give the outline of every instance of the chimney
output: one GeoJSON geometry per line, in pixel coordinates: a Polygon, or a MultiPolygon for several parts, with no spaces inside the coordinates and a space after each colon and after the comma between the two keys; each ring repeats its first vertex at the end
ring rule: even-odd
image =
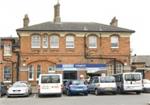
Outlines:
{"type": "Polygon", "coordinates": [[[29,19],[27,13],[24,17],[23,22],[23,28],[27,28],[29,24],[29,19]]]}
{"type": "Polygon", "coordinates": [[[60,13],[60,5],[58,0],[58,2],[55,6],[54,4],[54,23],[60,23],[61,22],[60,13]]]}
{"type": "Polygon", "coordinates": [[[118,21],[115,16],[111,21],[110,24],[112,26],[118,27],[118,21]]]}

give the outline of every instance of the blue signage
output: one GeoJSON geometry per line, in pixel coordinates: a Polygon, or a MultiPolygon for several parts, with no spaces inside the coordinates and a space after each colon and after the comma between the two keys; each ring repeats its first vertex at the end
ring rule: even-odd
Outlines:
{"type": "Polygon", "coordinates": [[[60,64],[56,65],[56,68],[105,68],[106,66],[106,64],[60,64]]]}

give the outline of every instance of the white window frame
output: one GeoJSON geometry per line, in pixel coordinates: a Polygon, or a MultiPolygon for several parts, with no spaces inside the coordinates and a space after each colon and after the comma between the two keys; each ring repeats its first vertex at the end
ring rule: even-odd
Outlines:
{"type": "Polygon", "coordinates": [[[12,74],[11,67],[9,66],[4,66],[3,69],[3,82],[6,83],[11,83],[12,79],[12,74]],[[10,80],[5,80],[5,67],[8,67],[10,71],[10,80]]]}
{"type": "Polygon", "coordinates": [[[28,79],[29,81],[33,81],[34,80],[34,66],[33,65],[30,65],[28,66],[28,79]],[[30,78],[30,72],[32,73],[32,78],[30,78]],[[30,69],[31,66],[31,69],[30,69]],[[30,71],[30,70],[32,70],[30,71]]]}
{"type": "Polygon", "coordinates": [[[67,35],[66,38],[66,48],[75,48],[75,37],[72,35],[67,35]]]}
{"type": "Polygon", "coordinates": [[[57,35],[51,35],[50,40],[50,48],[59,48],[59,36],[57,35]]]}
{"type": "Polygon", "coordinates": [[[48,48],[48,35],[44,35],[42,39],[42,48],[48,48]]]}
{"type": "Polygon", "coordinates": [[[38,64],[37,67],[36,76],[36,80],[39,80],[38,74],[40,71],[40,75],[39,73],[40,76],[42,70],[41,65],[38,64]],[[38,68],[39,66],[40,68],[38,68]],[[39,69],[39,71],[37,70],[39,69]]]}
{"type": "Polygon", "coordinates": [[[4,44],[4,56],[12,56],[12,48],[11,44],[4,44]]]}
{"type": "Polygon", "coordinates": [[[32,35],[31,38],[31,48],[41,48],[41,39],[40,35],[32,35]]]}
{"type": "Polygon", "coordinates": [[[115,35],[113,36],[111,36],[111,48],[119,48],[119,37],[115,35]],[[114,47],[114,45],[115,45],[115,46],[114,47]]]}
{"type": "Polygon", "coordinates": [[[97,36],[93,35],[92,35],[88,37],[88,39],[89,45],[88,43],[89,48],[97,48],[97,36]]]}

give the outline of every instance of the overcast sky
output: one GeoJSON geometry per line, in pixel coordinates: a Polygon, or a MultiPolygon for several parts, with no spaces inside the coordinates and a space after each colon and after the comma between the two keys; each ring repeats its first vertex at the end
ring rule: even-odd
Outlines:
{"type": "MultiPolygon", "coordinates": [[[[60,12],[62,21],[77,22],[96,22],[105,24],[109,24],[111,20],[115,15],[118,20],[118,24],[120,28],[121,27],[131,29],[136,31],[131,37],[131,44],[132,54],[143,55],[150,55],[150,4],[150,0],[60,0],[60,4],[61,8],[60,12]]],[[[54,11],[53,12],[53,7],[57,2],[57,0],[0,0],[0,37],[7,37],[12,36],[16,37],[17,36],[16,31],[17,28],[21,28],[23,25],[23,20],[22,20],[25,14],[29,14],[28,15],[30,19],[30,25],[36,24],[49,21],[53,21],[54,11]]]]}

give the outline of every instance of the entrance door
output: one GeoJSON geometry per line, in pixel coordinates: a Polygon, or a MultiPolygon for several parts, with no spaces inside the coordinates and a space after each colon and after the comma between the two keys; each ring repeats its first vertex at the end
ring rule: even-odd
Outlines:
{"type": "Polygon", "coordinates": [[[77,79],[77,71],[64,71],[63,74],[63,79],[77,79]]]}

